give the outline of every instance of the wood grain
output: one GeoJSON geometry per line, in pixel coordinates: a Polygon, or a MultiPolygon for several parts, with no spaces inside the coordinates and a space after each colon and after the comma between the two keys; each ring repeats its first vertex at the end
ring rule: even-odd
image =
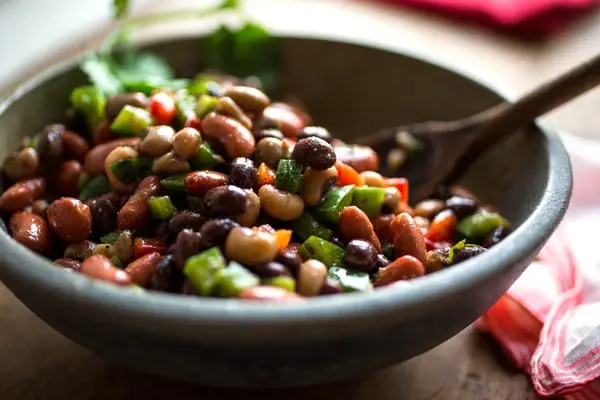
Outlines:
{"type": "Polygon", "coordinates": [[[507,367],[492,342],[471,328],[426,354],[370,376],[350,381],[308,388],[290,390],[248,391],[205,388],[144,375],[109,363],[66,339],[47,326],[21,304],[5,287],[0,284],[0,353],[0,400],[88,400],[163,399],[167,398],[190,399],[237,399],[255,395],[263,400],[319,400],[323,399],[366,400],[396,400],[403,399],[426,400],[528,400],[537,398],[531,387],[528,377],[507,367]]]}

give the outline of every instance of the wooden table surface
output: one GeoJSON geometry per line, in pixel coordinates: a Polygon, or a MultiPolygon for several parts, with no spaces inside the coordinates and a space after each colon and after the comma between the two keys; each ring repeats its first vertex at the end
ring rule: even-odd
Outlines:
{"type": "Polygon", "coordinates": [[[470,327],[449,341],[421,356],[370,376],[351,381],[303,389],[262,391],[258,392],[205,388],[144,375],[109,363],[65,338],[46,325],[20,303],[5,287],[0,284],[0,400],[127,400],[141,398],[146,399],[214,399],[243,398],[251,393],[262,399],[311,400],[327,399],[362,400],[511,400],[537,399],[527,376],[511,369],[503,360],[493,342],[470,327]]]}

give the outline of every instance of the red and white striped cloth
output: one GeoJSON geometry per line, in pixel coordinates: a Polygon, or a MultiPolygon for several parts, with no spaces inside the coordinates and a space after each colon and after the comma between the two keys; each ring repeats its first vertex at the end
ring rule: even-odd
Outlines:
{"type": "Polygon", "coordinates": [[[489,333],[499,342],[514,365],[530,374],[536,391],[541,397],[562,396],[567,400],[600,399],[600,200],[600,187],[597,182],[600,177],[600,146],[593,143],[583,143],[579,140],[569,139],[566,143],[572,158],[575,184],[573,198],[565,220],[543,249],[538,257],[509,290],[477,323],[477,327],[489,333]]]}

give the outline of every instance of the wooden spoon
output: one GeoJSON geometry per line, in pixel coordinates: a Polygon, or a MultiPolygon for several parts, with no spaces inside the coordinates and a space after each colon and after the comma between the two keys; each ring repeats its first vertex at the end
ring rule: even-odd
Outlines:
{"type": "Polygon", "coordinates": [[[383,173],[389,176],[403,176],[409,179],[411,187],[411,201],[417,202],[433,195],[439,187],[452,184],[475,162],[478,156],[500,141],[512,135],[541,116],[564,104],[600,84],[600,54],[585,63],[540,86],[514,103],[505,102],[472,116],[459,120],[444,122],[425,122],[411,125],[385,129],[361,139],[358,143],[371,146],[380,155],[383,173]],[[386,163],[387,155],[391,149],[398,148],[398,136],[404,132],[412,135],[421,145],[419,152],[399,168],[391,168],[386,163]]]}

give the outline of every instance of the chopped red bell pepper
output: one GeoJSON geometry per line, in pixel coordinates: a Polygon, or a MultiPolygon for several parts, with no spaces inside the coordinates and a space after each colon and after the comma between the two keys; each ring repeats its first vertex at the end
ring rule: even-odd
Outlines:
{"type": "Polygon", "coordinates": [[[155,124],[162,125],[170,125],[175,117],[176,115],[176,107],[174,99],[170,95],[165,92],[158,92],[151,96],[150,113],[152,114],[155,124]]]}
{"type": "Polygon", "coordinates": [[[456,230],[457,223],[457,219],[454,213],[450,210],[444,210],[435,216],[435,217],[431,223],[427,232],[425,236],[426,238],[435,242],[443,242],[450,241],[454,235],[456,230]]]}
{"type": "Polygon", "coordinates": [[[202,120],[198,117],[196,113],[194,111],[194,113],[190,115],[183,125],[186,127],[190,127],[195,129],[199,131],[201,131],[201,126],[202,120]]]}
{"type": "Polygon", "coordinates": [[[405,178],[388,178],[384,180],[384,185],[387,187],[396,187],[401,195],[401,203],[408,204],[409,198],[409,181],[405,178]]]}
{"type": "Polygon", "coordinates": [[[162,254],[166,253],[167,247],[160,239],[138,238],[134,239],[134,258],[137,259],[145,255],[155,252],[162,254]]]}

